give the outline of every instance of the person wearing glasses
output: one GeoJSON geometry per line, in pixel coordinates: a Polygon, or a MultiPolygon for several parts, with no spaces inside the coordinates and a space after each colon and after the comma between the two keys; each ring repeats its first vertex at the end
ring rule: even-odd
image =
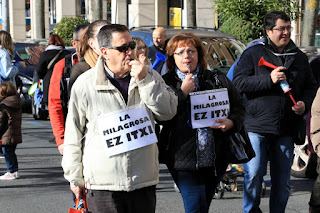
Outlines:
{"type": "Polygon", "coordinates": [[[102,27],[98,33],[97,38],[101,53],[95,66],[78,77],[72,87],[67,116],[64,143],[64,152],[62,163],[65,178],[70,182],[70,187],[78,199],[86,195],[88,211],[93,213],[128,212],[155,212],[156,198],[155,187],[159,180],[159,169],[157,141],[154,129],[154,119],[162,121],[169,120],[176,114],[177,106],[177,98],[172,90],[165,83],[160,75],[149,67],[134,59],[133,52],[136,44],[132,39],[126,26],[118,24],[110,24],[102,27]]]}
{"type": "MultiPolygon", "coordinates": [[[[186,213],[196,212],[203,213],[207,213],[214,195],[216,187],[226,170],[228,162],[225,156],[227,140],[226,136],[232,133],[239,131],[243,123],[245,112],[241,97],[236,90],[231,82],[222,72],[215,70],[207,70],[207,64],[204,48],[200,38],[190,33],[180,33],[170,39],[167,46],[167,65],[168,73],[162,76],[165,81],[175,92],[178,97],[178,110],[176,116],[169,121],[159,123],[163,125],[158,143],[160,155],[160,162],[166,164],[176,184],[180,190],[183,200],[186,213]],[[229,108],[228,112],[225,117],[208,121],[206,126],[200,128],[193,122],[192,117],[196,117],[200,120],[206,117],[212,117],[212,113],[203,114],[206,112],[197,115],[193,112],[194,106],[207,106],[207,99],[203,98],[200,102],[191,99],[191,92],[207,92],[211,97],[215,97],[219,90],[225,91],[221,98],[228,101],[225,107],[229,108]]],[[[215,107],[207,107],[208,112],[214,112],[215,107]]],[[[219,97],[212,103],[219,103],[219,97]]]]}
{"type": "Polygon", "coordinates": [[[271,188],[269,206],[269,212],[284,212],[290,195],[290,176],[293,157],[294,143],[298,143],[303,144],[305,140],[305,134],[299,134],[306,130],[300,124],[304,123],[303,116],[309,111],[317,89],[317,84],[313,76],[309,65],[307,56],[298,48],[290,38],[292,30],[290,18],[287,14],[281,11],[272,11],[265,15],[264,24],[266,36],[263,42],[249,48],[244,51],[234,69],[234,73],[233,82],[238,91],[243,95],[246,108],[246,116],[244,126],[247,131],[256,155],[257,156],[244,165],[245,174],[244,179],[243,208],[243,212],[247,213],[252,212],[262,212],[259,206],[263,177],[267,172],[267,165],[269,159],[270,162],[271,188]],[[293,100],[289,97],[288,93],[283,92],[281,86],[285,80],[289,85],[293,100]],[[263,65],[259,67],[259,62],[262,57],[268,62],[276,66],[276,69],[263,65]]]}
{"type": "Polygon", "coordinates": [[[134,50],[134,59],[137,60],[138,60],[145,65],[147,65],[151,66],[152,64],[150,60],[148,58],[148,48],[144,41],[139,37],[133,37],[132,39],[136,44],[136,46],[134,50]]]}

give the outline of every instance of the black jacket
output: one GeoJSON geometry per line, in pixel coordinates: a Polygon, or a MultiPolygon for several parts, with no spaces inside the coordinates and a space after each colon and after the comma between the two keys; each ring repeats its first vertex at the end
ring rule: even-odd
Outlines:
{"type": "MultiPolygon", "coordinates": [[[[171,73],[169,72],[163,76],[165,81],[175,92],[178,97],[178,107],[176,116],[172,120],[162,123],[163,127],[160,134],[159,145],[160,156],[165,153],[166,155],[162,157],[163,162],[177,170],[187,170],[192,171],[197,170],[197,130],[190,127],[187,120],[191,120],[187,108],[190,109],[190,96],[185,97],[181,89],[180,88],[182,83],[175,73],[171,73]]],[[[222,84],[223,87],[228,89],[229,100],[230,104],[230,113],[228,118],[234,122],[234,128],[224,133],[221,131],[212,129],[215,142],[215,149],[216,161],[215,159],[216,170],[220,168],[220,166],[225,169],[226,162],[224,158],[224,152],[229,151],[224,148],[225,136],[231,133],[238,131],[242,126],[245,114],[244,105],[243,107],[242,99],[231,82],[226,77],[223,73],[214,71],[204,70],[206,71],[200,71],[198,75],[200,91],[215,89],[220,88],[216,85],[213,74],[218,73],[218,78],[222,84]]]]}
{"type": "Polygon", "coordinates": [[[295,114],[292,110],[293,103],[288,94],[284,94],[279,83],[274,84],[271,79],[270,74],[273,69],[265,66],[257,66],[262,56],[268,62],[277,66],[283,66],[287,68],[285,72],[288,82],[292,90],[290,91],[297,102],[303,101],[306,107],[305,114],[309,111],[317,89],[317,84],[312,74],[308,61],[307,56],[296,47],[291,40],[282,55],[277,54],[277,47],[266,37],[264,43],[253,46],[245,50],[242,55],[234,70],[234,75],[233,82],[238,91],[243,95],[246,108],[245,128],[249,132],[264,133],[284,136],[293,135],[298,131],[297,123],[303,119],[303,116],[295,114]]]}
{"type": "Polygon", "coordinates": [[[51,60],[58,54],[60,50],[55,50],[57,49],[53,50],[48,50],[42,53],[41,54],[38,62],[36,66],[36,72],[39,78],[39,79],[43,79],[43,98],[42,102],[44,103],[48,103],[48,93],[50,81],[52,74],[54,66],[59,60],[63,59],[66,55],[71,53],[71,52],[67,50],[63,50],[49,68],[48,70],[47,67],[51,60]]]}

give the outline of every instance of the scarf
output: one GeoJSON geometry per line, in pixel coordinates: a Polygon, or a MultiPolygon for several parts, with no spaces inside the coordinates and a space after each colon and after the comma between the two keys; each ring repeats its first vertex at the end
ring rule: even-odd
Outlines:
{"type": "Polygon", "coordinates": [[[84,56],[85,61],[86,61],[92,69],[93,66],[94,68],[98,59],[99,55],[90,48],[90,49],[87,50],[84,56]]]}
{"type": "MultiPolygon", "coordinates": [[[[212,129],[208,127],[204,128],[198,128],[197,131],[197,158],[198,166],[201,167],[207,167],[214,166],[214,156],[215,158],[214,149],[214,138],[212,129]]],[[[196,91],[199,91],[200,89],[198,77],[199,69],[199,65],[198,65],[195,71],[192,73],[194,76],[196,91]]],[[[181,81],[184,81],[186,74],[182,72],[176,67],[175,66],[175,71],[177,75],[181,81]]]]}

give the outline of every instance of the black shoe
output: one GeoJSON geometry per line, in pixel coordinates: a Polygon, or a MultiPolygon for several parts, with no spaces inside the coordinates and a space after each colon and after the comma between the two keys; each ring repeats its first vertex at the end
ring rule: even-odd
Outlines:
{"type": "Polygon", "coordinates": [[[52,138],[48,140],[50,144],[51,143],[56,143],[54,136],[53,138],[52,138]]]}

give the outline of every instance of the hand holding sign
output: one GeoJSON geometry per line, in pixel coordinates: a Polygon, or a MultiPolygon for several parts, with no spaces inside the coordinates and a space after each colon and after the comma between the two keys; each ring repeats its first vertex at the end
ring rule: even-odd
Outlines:
{"type": "Polygon", "coordinates": [[[193,74],[188,74],[183,82],[182,81],[181,89],[186,97],[187,96],[190,95],[188,94],[194,91],[195,89],[195,81],[193,77],[193,74]]]}
{"type": "Polygon", "coordinates": [[[221,129],[222,132],[225,132],[232,128],[234,125],[233,121],[227,118],[225,119],[219,119],[215,121],[216,124],[220,124],[219,125],[215,125],[209,127],[211,128],[216,129],[221,129]]]}
{"type": "Polygon", "coordinates": [[[138,82],[144,79],[148,73],[147,68],[144,64],[139,61],[135,60],[132,61],[128,64],[131,66],[132,66],[130,73],[131,76],[135,78],[137,82],[138,82]]]}

